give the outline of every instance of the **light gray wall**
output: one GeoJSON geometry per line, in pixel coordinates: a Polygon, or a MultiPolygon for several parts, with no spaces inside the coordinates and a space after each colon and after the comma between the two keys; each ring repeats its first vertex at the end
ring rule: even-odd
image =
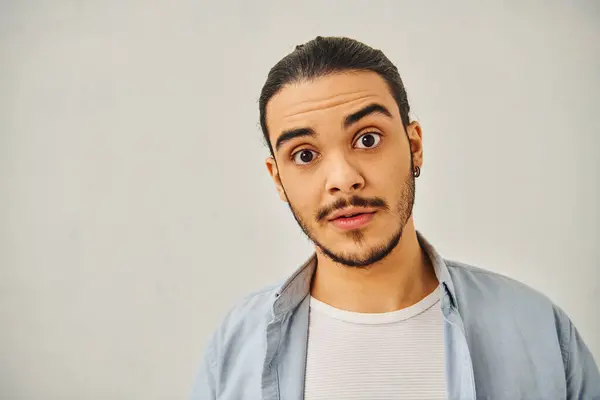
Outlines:
{"type": "Polygon", "coordinates": [[[296,45],[319,35],[350,35],[384,50],[398,66],[405,81],[414,113],[424,126],[425,164],[417,189],[416,226],[447,256],[507,274],[543,291],[569,313],[596,356],[600,360],[599,207],[600,6],[598,2],[449,2],[347,1],[262,2],[114,1],[1,1],[0,6],[0,399],[174,399],[187,397],[206,337],[237,297],[282,278],[307,257],[311,249],[284,204],[279,201],[262,162],[267,154],[258,129],[257,98],[269,68],[296,45]]]}

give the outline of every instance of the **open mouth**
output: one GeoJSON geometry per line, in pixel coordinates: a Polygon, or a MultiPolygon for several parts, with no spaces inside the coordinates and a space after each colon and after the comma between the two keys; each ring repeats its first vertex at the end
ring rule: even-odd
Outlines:
{"type": "Polygon", "coordinates": [[[341,216],[335,219],[350,219],[359,216],[363,215],[374,214],[374,212],[370,212],[372,213],[357,213],[344,216],[341,216]]]}
{"type": "Polygon", "coordinates": [[[370,223],[374,216],[376,212],[366,212],[362,213],[357,213],[340,216],[330,221],[335,227],[344,231],[359,229],[366,227],[370,223]]]}

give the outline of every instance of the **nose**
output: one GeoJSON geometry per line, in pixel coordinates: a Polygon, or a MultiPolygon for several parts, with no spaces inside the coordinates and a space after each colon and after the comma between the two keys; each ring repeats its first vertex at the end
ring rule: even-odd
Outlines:
{"type": "Polygon", "coordinates": [[[336,157],[332,157],[329,161],[329,171],[326,184],[326,190],[331,194],[335,194],[339,192],[346,194],[350,194],[363,188],[365,184],[364,178],[358,169],[343,155],[340,155],[336,157]]]}

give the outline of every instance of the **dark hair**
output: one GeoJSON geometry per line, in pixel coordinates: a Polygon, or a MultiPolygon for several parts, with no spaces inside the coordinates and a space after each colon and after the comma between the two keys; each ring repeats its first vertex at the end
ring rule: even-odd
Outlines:
{"type": "Polygon", "coordinates": [[[345,37],[318,37],[304,44],[296,46],[295,50],[283,58],[270,70],[266,81],[261,91],[259,102],[260,122],[264,138],[272,154],[273,150],[269,137],[266,121],[266,107],[269,100],[287,84],[293,83],[302,80],[308,80],[334,73],[346,71],[358,71],[363,70],[376,72],[385,80],[398,106],[404,128],[409,124],[409,114],[410,108],[405,89],[397,68],[384,54],[381,50],[374,49],[365,44],[353,39],[345,37]]]}

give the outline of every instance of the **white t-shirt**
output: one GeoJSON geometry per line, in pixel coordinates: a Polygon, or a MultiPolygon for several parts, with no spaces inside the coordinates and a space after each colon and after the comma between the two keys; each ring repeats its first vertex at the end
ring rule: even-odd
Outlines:
{"type": "Polygon", "coordinates": [[[440,306],[440,287],[413,306],[393,312],[375,314],[355,313],[334,308],[311,297],[305,385],[305,400],[322,400],[342,399],[347,400],[446,399],[444,355],[444,321],[440,306]]]}

